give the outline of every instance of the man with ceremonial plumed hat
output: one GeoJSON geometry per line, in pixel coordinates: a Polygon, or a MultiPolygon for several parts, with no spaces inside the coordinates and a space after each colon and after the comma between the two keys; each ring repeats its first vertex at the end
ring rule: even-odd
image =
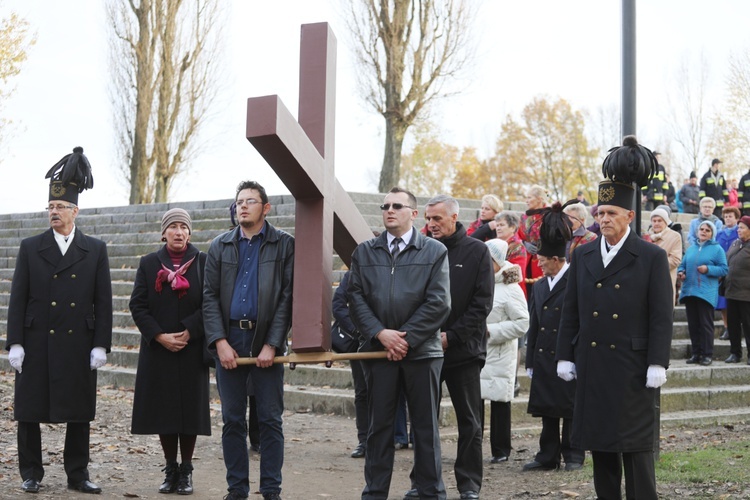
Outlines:
{"type": "Polygon", "coordinates": [[[45,177],[50,178],[48,210],[50,229],[21,242],[12,283],[9,307],[6,345],[11,366],[16,370],[14,412],[14,419],[18,421],[18,448],[20,473],[23,480],[22,489],[30,493],[38,493],[44,474],[41,444],[40,423],[67,423],[63,460],[69,488],[86,493],[100,493],[102,489],[88,479],[90,422],[95,418],[97,370],[106,363],[106,353],[110,350],[112,329],[112,292],[106,244],[102,241],[85,235],[74,223],[78,213],[78,194],[94,186],[91,167],[81,147],[77,147],[53,166],[45,177]]]}
{"type": "Polygon", "coordinates": [[[556,353],[558,376],[565,380],[577,380],[571,446],[592,451],[595,487],[598,498],[621,499],[621,479],[624,466],[627,499],[657,499],[653,449],[657,429],[655,414],[656,389],[665,382],[672,334],[673,301],[667,256],[664,250],[641,239],[629,226],[634,217],[635,186],[643,186],[653,174],[657,164],[652,152],[637,143],[635,137],[627,136],[622,147],[612,149],[602,165],[606,179],[600,183],[598,193],[598,218],[602,235],[598,240],[576,249],[570,266],[556,353]]]}

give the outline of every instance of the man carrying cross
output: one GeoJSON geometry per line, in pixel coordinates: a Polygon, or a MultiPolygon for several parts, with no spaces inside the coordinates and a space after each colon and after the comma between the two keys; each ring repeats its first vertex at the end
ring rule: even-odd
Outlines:
{"type": "Polygon", "coordinates": [[[413,222],[418,213],[414,194],[395,187],[386,196],[381,208],[386,232],[357,246],[353,254],[349,288],[351,317],[364,339],[359,351],[387,351],[387,359],[365,361],[370,419],[366,448],[365,473],[366,485],[362,493],[362,500],[388,499],[394,459],[393,428],[400,387],[405,390],[414,436],[414,460],[413,481],[421,499],[446,499],[446,491],[442,480],[440,439],[437,416],[440,397],[440,375],[443,362],[443,351],[439,329],[449,314],[451,305],[447,249],[442,243],[427,238],[413,228],[413,222]]]}

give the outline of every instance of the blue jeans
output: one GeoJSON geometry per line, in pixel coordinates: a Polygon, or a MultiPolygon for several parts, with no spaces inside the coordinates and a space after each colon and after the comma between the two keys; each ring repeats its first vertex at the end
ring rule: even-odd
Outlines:
{"type": "MultiPolygon", "coordinates": [[[[246,414],[247,410],[248,376],[250,377],[257,404],[257,410],[260,434],[260,489],[261,494],[272,493],[280,493],[281,487],[284,452],[284,440],[282,427],[283,401],[283,386],[284,368],[282,364],[276,364],[268,368],[259,368],[255,366],[240,366],[232,370],[225,370],[217,362],[216,373],[217,386],[221,400],[223,421],[222,442],[223,455],[227,470],[226,477],[229,491],[236,491],[246,496],[249,496],[249,465],[246,414]]],[[[241,346],[250,343],[237,337],[244,331],[232,328],[230,332],[229,342],[241,357],[249,355],[241,346]]]]}

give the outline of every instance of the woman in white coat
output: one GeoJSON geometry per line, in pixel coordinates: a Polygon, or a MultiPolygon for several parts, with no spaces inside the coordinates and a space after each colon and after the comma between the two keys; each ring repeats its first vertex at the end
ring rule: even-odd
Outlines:
{"type": "Polygon", "coordinates": [[[520,285],[522,275],[520,267],[505,260],[509,244],[500,239],[493,239],[485,242],[490,251],[495,277],[493,308],[487,319],[488,338],[486,362],[481,374],[481,387],[482,399],[490,399],[490,425],[491,463],[507,462],[511,449],[511,402],[513,398],[517,363],[518,338],[523,336],[529,325],[529,316],[526,299],[520,285]]]}

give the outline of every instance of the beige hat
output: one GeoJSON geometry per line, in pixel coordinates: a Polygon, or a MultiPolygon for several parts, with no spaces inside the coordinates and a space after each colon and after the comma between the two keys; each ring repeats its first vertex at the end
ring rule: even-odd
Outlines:
{"type": "Polygon", "coordinates": [[[188,228],[190,234],[192,234],[192,223],[191,218],[188,212],[183,209],[179,208],[174,208],[169,210],[164,214],[162,218],[161,229],[162,229],[161,233],[163,236],[165,232],[169,225],[175,222],[180,222],[186,224],[188,228]]]}

